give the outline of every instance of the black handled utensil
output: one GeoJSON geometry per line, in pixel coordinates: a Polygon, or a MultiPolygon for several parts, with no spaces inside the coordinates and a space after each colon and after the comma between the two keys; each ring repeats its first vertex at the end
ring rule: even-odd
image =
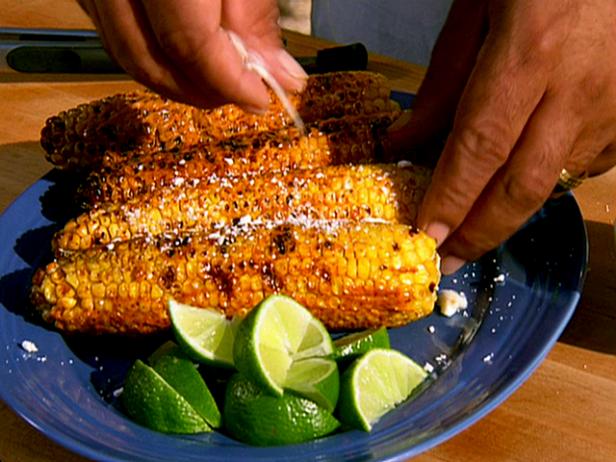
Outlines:
{"type": "MultiPolygon", "coordinates": [[[[15,28],[0,28],[0,73],[49,74],[120,74],[125,73],[105,51],[99,38],[95,31],[86,30],[23,29],[15,28]]],[[[365,45],[358,43],[319,50],[315,57],[298,57],[298,61],[308,73],[317,73],[347,70],[364,70],[367,66],[368,55],[365,45]]]]}

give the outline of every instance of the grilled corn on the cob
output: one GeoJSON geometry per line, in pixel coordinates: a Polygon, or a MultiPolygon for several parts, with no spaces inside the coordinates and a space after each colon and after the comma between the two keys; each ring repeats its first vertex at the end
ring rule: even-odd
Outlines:
{"type": "MultiPolygon", "coordinates": [[[[142,151],[178,150],[214,138],[222,138],[245,132],[253,132],[281,128],[290,124],[288,117],[277,99],[272,94],[270,108],[265,115],[250,114],[231,104],[210,110],[202,110],[168,100],[148,91],[137,91],[126,94],[120,94],[78,106],[49,118],[41,134],[41,144],[49,161],[61,169],[90,169],[99,165],[103,155],[108,149],[119,152],[142,151]]],[[[367,72],[338,72],[309,77],[306,89],[302,93],[291,95],[291,102],[295,105],[305,122],[346,115],[355,115],[397,110],[397,104],[389,99],[389,88],[383,76],[367,72]]]]}
{"type": "Polygon", "coordinates": [[[122,242],[108,248],[104,247],[69,254],[40,269],[34,276],[31,299],[44,318],[62,330],[96,333],[149,333],[168,328],[169,322],[165,301],[170,297],[201,307],[216,307],[228,316],[245,313],[268,294],[279,292],[292,296],[309,309],[330,328],[364,328],[382,326],[399,326],[429,314],[433,308],[439,278],[438,259],[434,240],[408,226],[396,224],[328,222],[325,226],[314,223],[310,226],[290,224],[232,227],[214,234],[198,234],[176,239],[141,239],[122,242]]]}
{"type": "Polygon", "coordinates": [[[353,116],[328,120],[317,123],[305,133],[293,127],[247,135],[241,135],[200,145],[178,152],[137,153],[124,160],[124,155],[120,153],[106,153],[102,168],[90,173],[80,192],[86,204],[93,205],[103,202],[122,202],[163,187],[199,182],[210,176],[253,174],[281,170],[318,167],[330,165],[373,163],[381,153],[380,138],[381,132],[394,120],[392,113],[380,113],[374,116],[353,116]]]}
{"type": "Polygon", "coordinates": [[[142,236],[154,236],[162,234],[204,230],[214,225],[229,225],[246,218],[265,220],[283,220],[300,217],[310,220],[337,219],[375,219],[414,225],[420,203],[430,178],[429,171],[419,167],[388,164],[352,166],[336,166],[253,175],[212,177],[191,187],[177,188],[162,188],[154,192],[120,204],[109,203],[91,210],[68,222],[65,227],[54,236],[53,245],[56,252],[78,250],[142,236]]]}

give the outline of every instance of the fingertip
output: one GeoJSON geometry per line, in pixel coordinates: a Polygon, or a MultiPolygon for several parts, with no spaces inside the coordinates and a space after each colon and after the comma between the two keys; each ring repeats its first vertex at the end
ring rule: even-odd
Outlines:
{"type": "Polygon", "coordinates": [[[255,106],[248,104],[240,104],[239,107],[246,112],[248,112],[257,115],[264,115],[267,111],[267,107],[263,107],[255,106]]]}
{"type": "Polygon", "coordinates": [[[304,90],[307,83],[308,75],[299,63],[285,49],[277,49],[264,52],[264,56],[269,71],[283,89],[289,92],[300,92],[304,90]]]}
{"type": "Polygon", "coordinates": [[[466,261],[460,258],[453,255],[448,255],[443,258],[441,262],[441,270],[442,274],[446,275],[450,275],[456,272],[466,264],[466,261]]]}
{"type": "Polygon", "coordinates": [[[412,110],[404,110],[400,116],[387,128],[387,134],[390,135],[400,131],[404,131],[407,126],[411,121],[412,115],[412,110]]]}
{"type": "Polygon", "coordinates": [[[411,110],[405,110],[385,131],[382,142],[384,158],[388,161],[408,160],[409,154],[413,149],[413,129],[411,121],[413,117],[411,110]]]}
{"type": "Polygon", "coordinates": [[[438,248],[441,244],[445,241],[449,235],[451,230],[449,226],[441,222],[435,221],[437,222],[432,222],[425,226],[425,232],[435,240],[438,248]]]}
{"type": "Polygon", "coordinates": [[[443,149],[443,136],[440,136],[432,127],[428,119],[422,118],[420,113],[416,110],[405,110],[387,129],[383,138],[384,155],[386,159],[393,160],[409,160],[433,168],[437,161],[443,149]]]}
{"type": "Polygon", "coordinates": [[[285,50],[281,49],[276,52],[276,58],[281,67],[287,72],[289,76],[298,81],[305,83],[308,77],[308,75],[300,64],[296,61],[294,57],[285,50]]]}
{"type": "Polygon", "coordinates": [[[269,106],[270,102],[270,98],[265,84],[260,81],[255,92],[251,94],[251,101],[244,105],[247,108],[252,112],[258,113],[262,113],[266,112],[269,106]]]}
{"type": "Polygon", "coordinates": [[[270,103],[270,96],[266,85],[260,77],[250,69],[244,68],[238,80],[239,84],[232,87],[234,92],[231,94],[227,91],[229,87],[225,88],[226,96],[228,100],[234,102],[245,110],[257,114],[267,111],[270,103]]]}

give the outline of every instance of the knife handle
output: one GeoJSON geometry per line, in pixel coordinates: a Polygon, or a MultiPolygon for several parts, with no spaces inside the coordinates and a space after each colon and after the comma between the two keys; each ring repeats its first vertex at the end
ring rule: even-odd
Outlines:
{"type": "Polygon", "coordinates": [[[13,48],[6,55],[6,62],[10,68],[17,72],[28,73],[57,73],[78,74],[125,73],[122,69],[110,58],[102,47],[90,46],[86,47],[54,46],[39,46],[26,45],[13,48]]]}
{"type": "Polygon", "coordinates": [[[318,73],[342,71],[363,70],[367,69],[368,57],[368,53],[366,47],[360,43],[353,43],[353,44],[341,46],[336,46],[319,50],[316,57],[300,57],[296,59],[308,73],[318,73]]]}
{"type": "Polygon", "coordinates": [[[348,45],[322,49],[317,52],[317,66],[324,70],[321,72],[364,70],[367,68],[368,58],[368,53],[366,48],[361,42],[348,45]]]}
{"type": "MultiPolygon", "coordinates": [[[[124,74],[124,70],[114,62],[101,45],[93,40],[89,42],[59,42],[55,43],[39,42],[41,43],[22,41],[0,42],[0,72],[12,72],[34,74],[124,74]]],[[[318,73],[353,70],[363,70],[367,69],[368,55],[366,47],[360,43],[322,49],[318,51],[316,57],[298,57],[298,61],[308,73],[318,73]]]]}

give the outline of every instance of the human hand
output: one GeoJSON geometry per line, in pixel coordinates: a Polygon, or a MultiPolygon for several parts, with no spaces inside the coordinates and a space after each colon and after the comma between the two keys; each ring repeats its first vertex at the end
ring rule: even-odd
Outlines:
{"type": "Polygon", "coordinates": [[[575,175],[584,172],[594,175],[604,172],[616,164],[616,13],[616,3],[603,0],[574,0],[538,2],[534,0],[456,0],[433,52],[432,60],[410,119],[389,133],[392,152],[426,151],[449,132],[419,215],[418,224],[439,241],[444,274],[455,272],[466,261],[475,259],[507,239],[549,198],[563,168],[575,175]]]}
{"type": "Polygon", "coordinates": [[[247,109],[257,111],[265,109],[268,103],[268,95],[265,85],[256,73],[247,69],[238,53],[232,44],[226,31],[232,31],[242,39],[248,48],[259,53],[272,74],[286,91],[300,90],[305,83],[306,75],[301,67],[283,48],[277,23],[278,13],[276,0],[184,0],[177,2],[162,0],[78,0],[93,21],[106,49],[131,76],[144,85],[172,99],[202,107],[213,107],[229,102],[234,102],[247,109]]]}

